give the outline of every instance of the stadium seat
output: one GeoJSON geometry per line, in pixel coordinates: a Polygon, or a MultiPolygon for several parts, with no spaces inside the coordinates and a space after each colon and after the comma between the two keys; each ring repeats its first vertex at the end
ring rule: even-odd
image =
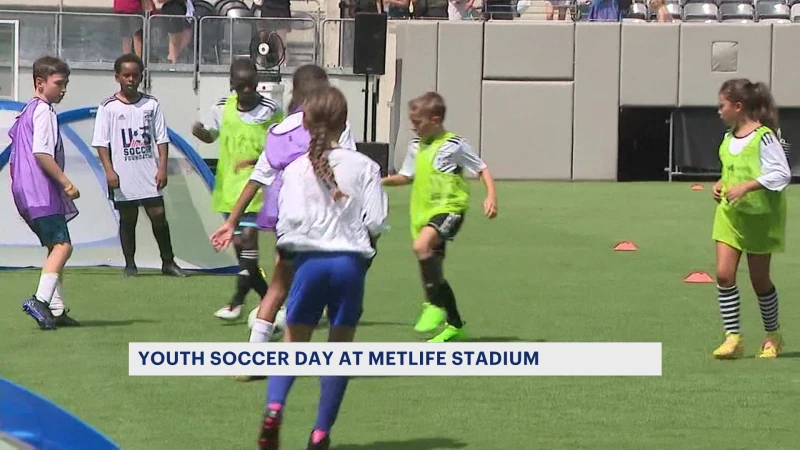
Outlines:
{"type": "Polygon", "coordinates": [[[716,4],[712,3],[687,3],[683,9],[683,20],[689,22],[718,22],[718,8],[716,4]]]}
{"type": "Polygon", "coordinates": [[[647,12],[647,8],[644,4],[640,3],[633,3],[630,8],[624,20],[625,21],[633,21],[637,22],[646,21],[648,16],[647,12]]]}
{"type": "Polygon", "coordinates": [[[800,4],[796,4],[791,7],[790,13],[791,19],[792,22],[800,22],[800,4]]]}
{"type": "Polygon", "coordinates": [[[784,4],[764,2],[759,2],[756,6],[756,17],[759,22],[772,23],[788,23],[790,18],[790,10],[788,6],[784,4]]]}
{"type": "Polygon", "coordinates": [[[717,5],[721,6],[725,4],[746,4],[753,5],[754,1],[755,0],[716,0],[717,5]]]}
{"type": "Polygon", "coordinates": [[[674,20],[681,20],[682,16],[682,7],[678,4],[671,3],[666,5],[667,10],[673,19],[674,20]]]}
{"type": "Polygon", "coordinates": [[[719,6],[719,17],[722,22],[745,22],[754,21],[755,16],[754,13],[754,9],[752,5],[748,3],[740,3],[736,4],[732,3],[726,3],[719,6]]]}

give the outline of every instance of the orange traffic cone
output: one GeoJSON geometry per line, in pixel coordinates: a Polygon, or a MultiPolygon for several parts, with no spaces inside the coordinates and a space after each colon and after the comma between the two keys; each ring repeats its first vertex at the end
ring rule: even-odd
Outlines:
{"type": "Polygon", "coordinates": [[[700,184],[695,184],[691,186],[691,190],[697,191],[701,191],[704,190],[704,186],[700,184]]]}
{"type": "Polygon", "coordinates": [[[691,273],[685,277],[684,282],[689,283],[713,283],[714,281],[712,277],[706,272],[695,271],[691,273]]]}
{"type": "Polygon", "coordinates": [[[629,241],[622,241],[617,244],[614,248],[615,251],[634,251],[638,250],[638,248],[633,242],[629,241]]]}

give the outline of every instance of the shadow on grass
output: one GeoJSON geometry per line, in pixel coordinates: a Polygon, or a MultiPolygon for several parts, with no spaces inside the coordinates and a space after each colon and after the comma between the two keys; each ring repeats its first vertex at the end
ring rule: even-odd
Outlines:
{"type": "Polygon", "coordinates": [[[548,342],[544,339],[522,339],[518,337],[510,336],[480,336],[476,337],[467,338],[464,342],[484,342],[491,343],[514,342],[548,342]]]}
{"type": "Polygon", "coordinates": [[[355,444],[333,445],[333,450],[435,450],[458,449],[466,448],[467,444],[461,441],[447,438],[416,438],[416,439],[389,441],[382,441],[365,444],[355,444]]]}
{"type": "Polygon", "coordinates": [[[789,358],[800,358],[800,352],[796,351],[792,351],[794,352],[784,352],[779,354],[778,359],[789,358]]]}
{"type": "Polygon", "coordinates": [[[81,327],[64,327],[58,329],[69,328],[101,327],[128,326],[139,323],[159,323],[159,321],[138,319],[120,320],[82,320],[78,319],[81,327]]]}

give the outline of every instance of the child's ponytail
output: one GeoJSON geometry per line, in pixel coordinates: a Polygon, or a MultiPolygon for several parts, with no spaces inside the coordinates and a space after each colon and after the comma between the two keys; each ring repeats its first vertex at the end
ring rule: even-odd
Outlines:
{"type": "Polygon", "coordinates": [[[779,128],[779,120],[777,108],[769,88],[762,82],[750,83],[750,95],[748,96],[752,103],[750,115],[752,119],[758,121],[763,125],[771,129],[773,133],[777,133],[779,128]]]}

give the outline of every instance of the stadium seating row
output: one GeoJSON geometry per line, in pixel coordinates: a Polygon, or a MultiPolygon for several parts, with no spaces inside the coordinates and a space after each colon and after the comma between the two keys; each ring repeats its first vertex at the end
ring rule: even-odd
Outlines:
{"type": "MultiPolygon", "coordinates": [[[[682,6],[676,3],[669,3],[665,5],[668,13],[674,20],[680,20],[690,22],[767,22],[765,23],[800,21],[800,2],[791,6],[781,3],[766,2],[760,1],[754,7],[751,3],[731,2],[717,4],[708,2],[698,3],[688,3],[682,6]]],[[[627,21],[653,21],[656,17],[656,11],[652,10],[642,3],[633,3],[626,17],[627,21]]]]}

